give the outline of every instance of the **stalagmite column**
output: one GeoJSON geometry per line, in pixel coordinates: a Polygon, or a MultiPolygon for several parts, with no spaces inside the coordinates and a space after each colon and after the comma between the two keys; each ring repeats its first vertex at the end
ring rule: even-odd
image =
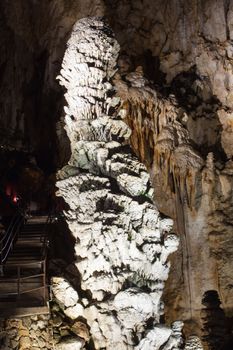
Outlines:
{"type": "Polygon", "coordinates": [[[75,24],[65,54],[59,81],[67,90],[65,96],[67,103],[65,110],[66,131],[71,143],[71,158],[68,165],[59,172],[58,194],[64,198],[70,208],[65,214],[69,228],[76,240],[75,249],[77,258],[75,264],[81,276],[80,290],[74,291],[71,286],[67,288],[73,297],[72,302],[67,301],[63,294],[59,292],[59,285],[54,290],[54,294],[67,316],[73,319],[81,319],[90,328],[90,332],[95,349],[121,350],[128,349],[178,349],[181,344],[181,322],[176,322],[169,328],[158,324],[163,310],[161,299],[164,283],[168,277],[169,269],[168,255],[176,250],[178,245],[177,237],[169,233],[173,224],[170,219],[162,218],[152,202],[153,193],[145,166],[134,156],[127,142],[131,133],[130,129],[121,119],[120,99],[116,97],[111,81],[116,69],[119,46],[111,30],[102,18],[85,18],[75,24]]]}

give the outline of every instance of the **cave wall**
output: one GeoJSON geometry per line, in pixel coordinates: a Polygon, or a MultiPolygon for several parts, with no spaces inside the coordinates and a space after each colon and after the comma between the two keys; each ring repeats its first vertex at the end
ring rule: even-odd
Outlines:
{"type": "Polygon", "coordinates": [[[75,21],[84,15],[90,15],[95,12],[102,14],[97,2],[85,1],[84,3],[73,1],[49,1],[19,0],[13,1],[2,0],[0,6],[1,15],[0,22],[1,51],[0,66],[1,81],[0,86],[0,99],[1,111],[0,116],[1,144],[10,149],[17,148],[35,153],[39,166],[50,172],[65,162],[69,156],[69,143],[63,128],[64,124],[60,118],[62,114],[63,94],[55,79],[59,72],[66,43],[71,29],[75,21]]]}
{"type": "MultiPolygon", "coordinates": [[[[233,5],[232,1],[217,0],[197,1],[191,0],[185,1],[181,0],[173,1],[134,1],[132,4],[127,1],[106,1],[107,14],[112,20],[112,25],[123,50],[137,57],[145,55],[147,50],[150,50],[154,60],[156,56],[160,62],[159,69],[166,74],[165,79],[167,83],[171,83],[172,79],[180,73],[189,70],[192,66],[196,65],[197,69],[197,74],[202,77],[204,83],[203,90],[203,96],[208,97],[208,93],[215,95],[220,100],[222,104],[232,108],[232,67],[231,63],[232,57],[231,53],[232,49],[231,42],[233,34],[232,17],[233,5]]],[[[151,64],[152,70],[156,68],[152,60],[151,64]]],[[[156,72],[154,72],[154,79],[156,83],[156,72]]],[[[148,57],[144,57],[145,64],[148,57]]]]}
{"type": "Polygon", "coordinates": [[[155,200],[160,210],[176,220],[177,228],[182,240],[181,250],[173,261],[173,267],[165,295],[166,315],[169,320],[175,315],[186,320],[186,331],[200,334],[202,326],[201,311],[203,294],[209,290],[216,290],[219,294],[224,311],[230,318],[232,314],[232,260],[226,257],[231,256],[232,206],[232,94],[232,61],[230,52],[232,47],[232,1],[176,1],[136,2],[131,6],[123,1],[115,3],[108,14],[112,15],[112,25],[123,50],[120,67],[124,82],[117,82],[117,89],[125,101],[126,119],[132,130],[131,143],[135,151],[149,168],[155,191],[155,200]]]}

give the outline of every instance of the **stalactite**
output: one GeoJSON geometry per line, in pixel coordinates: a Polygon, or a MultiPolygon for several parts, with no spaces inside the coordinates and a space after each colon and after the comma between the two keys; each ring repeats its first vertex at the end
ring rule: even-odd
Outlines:
{"type": "Polygon", "coordinates": [[[118,95],[124,100],[127,99],[128,110],[126,122],[132,127],[131,143],[136,153],[139,154],[143,162],[149,167],[151,166],[146,156],[146,148],[143,141],[147,139],[147,144],[154,154],[154,167],[160,169],[163,180],[164,192],[168,191],[172,194],[172,188],[169,188],[169,174],[173,172],[173,178],[177,179],[179,194],[192,210],[195,208],[195,196],[194,185],[196,173],[201,169],[203,162],[199,154],[190,146],[190,142],[188,134],[180,121],[180,113],[173,95],[167,99],[162,98],[158,95],[148,86],[145,78],[142,86],[138,86],[138,91],[129,85],[137,85],[134,81],[135,77],[131,75],[129,80],[125,82],[120,81],[119,77],[114,81],[118,95]],[[140,101],[138,98],[139,91],[141,95],[140,101]],[[146,123],[147,120],[151,120],[151,124],[146,123]],[[127,89],[126,84],[129,84],[127,89]]]}

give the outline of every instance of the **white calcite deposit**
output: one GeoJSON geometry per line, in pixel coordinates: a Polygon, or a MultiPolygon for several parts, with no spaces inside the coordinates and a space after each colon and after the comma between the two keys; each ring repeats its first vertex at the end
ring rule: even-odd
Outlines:
{"type": "Polygon", "coordinates": [[[65,121],[67,134],[71,143],[71,157],[68,165],[59,172],[57,185],[59,189],[58,194],[64,198],[70,208],[65,214],[69,228],[75,238],[76,266],[81,276],[80,291],[75,291],[66,280],[54,279],[54,295],[66,315],[73,319],[82,317],[88,325],[95,349],[120,350],[178,349],[182,342],[181,333],[182,323],[175,323],[171,329],[158,324],[164,308],[161,299],[165,281],[168,277],[169,269],[168,255],[177,249],[178,243],[177,237],[170,233],[173,221],[161,217],[152,200],[153,193],[146,168],[133,154],[127,142],[131,132],[129,128],[121,119],[120,99],[116,97],[111,81],[116,69],[116,62],[119,51],[119,46],[111,30],[101,18],[85,18],[75,24],[65,52],[59,81],[66,89],[65,97],[67,102],[65,121]]]}

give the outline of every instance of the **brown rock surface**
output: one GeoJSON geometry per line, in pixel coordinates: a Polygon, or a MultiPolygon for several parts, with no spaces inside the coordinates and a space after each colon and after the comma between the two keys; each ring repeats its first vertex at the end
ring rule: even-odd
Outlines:
{"type": "MultiPolygon", "coordinates": [[[[209,152],[196,142],[190,132],[187,120],[194,117],[195,109],[187,111],[179,105],[174,96],[163,97],[149,86],[149,81],[137,86],[138,74],[129,73],[123,81],[118,77],[115,81],[115,85],[119,94],[123,100],[123,106],[125,110],[125,119],[132,130],[131,141],[133,148],[150,170],[152,182],[154,186],[156,203],[162,212],[176,219],[176,229],[180,236],[182,242],[179,255],[173,258],[173,270],[168,283],[165,297],[166,313],[168,320],[177,317],[186,320],[186,334],[195,333],[201,336],[201,325],[202,299],[206,291],[214,290],[219,294],[223,309],[227,316],[231,317],[233,291],[231,282],[233,265],[231,240],[232,224],[232,163],[223,154],[221,147],[225,145],[226,153],[231,154],[231,144],[223,141],[226,137],[222,132],[220,144],[218,136],[210,149],[214,152],[209,152]]],[[[221,122],[229,125],[228,121],[223,119],[224,112],[220,110],[221,122]]],[[[228,129],[228,134],[232,131],[228,129]]]]}

